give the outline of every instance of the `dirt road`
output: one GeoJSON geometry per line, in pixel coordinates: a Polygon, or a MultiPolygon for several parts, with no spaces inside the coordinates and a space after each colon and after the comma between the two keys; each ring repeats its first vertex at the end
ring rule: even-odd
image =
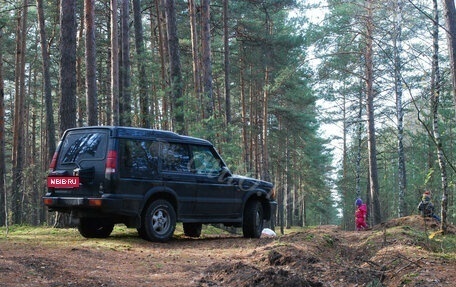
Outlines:
{"type": "MultiPolygon", "coordinates": [[[[275,238],[247,239],[233,235],[204,235],[197,240],[178,235],[168,243],[152,243],[140,239],[134,231],[117,230],[107,239],[90,240],[80,237],[75,230],[66,231],[41,228],[39,232],[13,233],[7,237],[0,237],[0,286],[125,286],[130,287],[153,286],[369,286],[452,286],[456,280],[455,246],[452,250],[446,250],[445,254],[432,252],[435,244],[414,234],[422,232],[423,219],[417,216],[399,219],[365,232],[341,231],[337,226],[322,226],[275,238]]],[[[427,225],[427,232],[432,232],[432,222],[427,225]]]]}

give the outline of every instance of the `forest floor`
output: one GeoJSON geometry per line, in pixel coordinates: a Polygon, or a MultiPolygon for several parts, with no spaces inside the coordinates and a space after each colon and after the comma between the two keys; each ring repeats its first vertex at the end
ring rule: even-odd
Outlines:
{"type": "Polygon", "coordinates": [[[206,235],[204,227],[202,238],[194,239],[178,234],[168,243],[153,243],[141,240],[134,230],[117,228],[108,239],[84,239],[73,229],[29,228],[22,230],[11,230],[0,235],[0,286],[124,286],[128,287],[153,286],[336,286],[453,286],[456,281],[456,261],[455,226],[449,226],[450,234],[444,236],[435,232],[438,227],[432,220],[425,220],[418,216],[410,216],[389,221],[364,232],[344,231],[335,226],[321,226],[273,238],[247,239],[230,234],[206,235]]]}

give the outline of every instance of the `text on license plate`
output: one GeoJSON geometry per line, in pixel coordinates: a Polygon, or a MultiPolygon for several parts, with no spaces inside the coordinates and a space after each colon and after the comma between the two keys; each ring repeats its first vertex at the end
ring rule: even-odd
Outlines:
{"type": "Polygon", "coordinates": [[[75,177],[71,176],[69,177],[48,177],[47,180],[47,187],[50,188],[72,188],[79,187],[79,177],[75,177]]]}

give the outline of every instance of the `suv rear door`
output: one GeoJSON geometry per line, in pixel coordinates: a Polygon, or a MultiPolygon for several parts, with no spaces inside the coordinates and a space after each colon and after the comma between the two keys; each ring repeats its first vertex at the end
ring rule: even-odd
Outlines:
{"type": "Polygon", "coordinates": [[[107,154],[109,133],[109,129],[77,129],[70,130],[66,133],[59,146],[56,164],[53,174],[64,176],[78,175],[81,184],[80,188],[69,190],[56,190],[56,193],[67,193],[85,195],[98,194],[100,182],[102,182],[104,178],[105,163],[107,154]]]}
{"type": "Polygon", "coordinates": [[[136,139],[128,138],[121,138],[118,140],[119,162],[118,168],[119,180],[116,186],[116,194],[122,198],[122,206],[127,210],[135,211],[139,210],[143,203],[145,194],[154,188],[162,186],[162,181],[159,172],[159,167],[158,152],[159,142],[151,140],[136,139]]]}
{"type": "Polygon", "coordinates": [[[164,185],[168,190],[177,194],[178,202],[178,208],[177,212],[179,219],[186,218],[192,218],[194,213],[196,193],[197,188],[196,184],[196,180],[189,168],[190,156],[188,144],[184,143],[170,142],[164,142],[160,142],[160,164],[161,174],[164,185]]]}

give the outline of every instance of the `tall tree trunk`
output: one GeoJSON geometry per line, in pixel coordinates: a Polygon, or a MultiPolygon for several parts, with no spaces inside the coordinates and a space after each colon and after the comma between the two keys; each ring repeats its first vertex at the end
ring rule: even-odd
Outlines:
{"type": "Polygon", "coordinates": [[[16,61],[16,87],[14,113],[13,144],[13,174],[12,183],[11,210],[12,224],[20,224],[22,220],[22,206],[21,201],[23,190],[23,174],[25,150],[24,137],[25,130],[24,126],[25,100],[25,58],[26,44],[27,26],[28,0],[24,0],[22,4],[22,8],[18,17],[16,61]]]}
{"type": "MultiPolygon", "coordinates": [[[[86,71],[85,67],[85,44],[84,40],[85,38],[84,34],[85,28],[85,17],[80,17],[80,25],[76,27],[78,28],[76,39],[76,92],[77,124],[78,127],[82,127],[86,121],[87,117],[86,90],[86,77],[84,71],[86,71]]],[[[76,9],[80,7],[77,4],[76,9]]],[[[78,13],[76,10],[76,14],[78,13]]]]}
{"type": "Polygon", "coordinates": [[[239,58],[238,62],[239,68],[239,89],[241,105],[241,111],[242,133],[242,158],[244,166],[244,172],[248,171],[249,159],[249,147],[248,143],[247,120],[247,102],[245,89],[246,89],[244,73],[245,66],[244,61],[244,52],[243,54],[244,49],[241,42],[239,48],[239,58]]]}
{"type": "Polygon", "coordinates": [[[303,203],[302,198],[302,194],[304,193],[301,189],[301,179],[300,175],[296,174],[295,173],[294,180],[294,191],[295,189],[294,196],[294,206],[295,204],[294,211],[294,218],[296,218],[295,224],[298,226],[302,227],[303,226],[302,207],[303,203]]]}
{"type": "Polygon", "coordinates": [[[378,174],[376,148],[375,126],[374,113],[374,96],[373,83],[374,79],[373,70],[373,15],[372,0],[367,0],[367,13],[366,21],[367,19],[366,27],[367,31],[366,36],[366,50],[365,54],[366,72],[366,109],[368,120],[368,143],[369,165],[369,170],[370,192],[372,200],[372,209],[374,224],[378,224],[382,222],[379,198],[379,191],[378,174]]]}
{"type": "MultiPolygon", "coordinates": [[[[353,226],[353,219],[351,206],[353,201],[350,195],[349,188],[347,184],[348,180],[347,176],[349,167],[348,166],[348,154],[347,135],[348,131],[347,108],[347,104],[346,97],[345,93],[342,93],[342,110],[343,130],[343,134],[342,138],[343,142],[342,159],[342,180],[341,191],[343,200],[342,203],[343,216],[342,227],[346,230],[353,226]]],[[[355,176],[357,175],[355,172],[355,176]]]]}
{"type": "Polygon", "coordinates": [[[204,114],[205,118],[211,118],[214,114],[213,92],[212,81],[212,75],[211,52],[211,48],[210,17],[210,0],[202,0],[201,4],[202,18],[201,16],[202,24],[202,55],[203,77],[203,88],[205,112],[204,114]]]}
{"type": "Polygon", "coordinates": [[[69,0],[65,1],[61,1],[60,22],[61,29],[60,34],[60,84],[61,96],[59,108],[60,127],[59,128],[60,134],[61,136],[66,129],[75,127],[76,121],[76,27],[76,17],[75,13],[76,5],[76,0],[69,0]]]}
{"type": "Polygon", "coordinates": [[[44,14],[43,4],[43,0],[37,0],[37,9],[39,26],[41,51],[42,55],[43,67],[44,97],[46,114],[46,146],[48,147],[46,159],[49,163],[52,158],[53,154],[56,149],[55,123],[54,122],[53,112],[52,89],[50,75],[50,59],[47,42],[44,14]]]}
{"type": "Polygon", "coordinates": [[[174,0],[166,0],[166,18],[168,38],[168,45],[170,68],[170,72],[172,96],[172,113],[174,129],[179,133],[185,133],[184,112],[182,98],[182,92],[183,86],[180,59],[180,54],[179,41],[177,31],[175,4],[174,0]]]}
{"type": "Polygon", "coordinates": [[[455,4],[454,0],[443,0],[444,7],[443,7],[447,34],[448,44],[448,48],[450,59],[450,67],[452,78],[453,92],[454,102],[456,106],[456,11],[455,4]]]}
{"type": "Polygon", "coordinates": [[[135,43],[137,58],[139,89],[140,117],[140,125],[143,127],[150,127],[150,119],[151,117],[150,113],[154,111],[149,110],[149,100],[147,84],[146,71],[145,66],[144,43],[143,27],[142,23],[141,10],[141,0],[133,0],[134,23],[135,33],[135,43]]]}
{"type": "Polygon", "coordinates": [[[400,218],[407,214],[405,197],[406,193],[406,174],[405,153],[403,144],[404,126],[403,128],[404,108],[402,98],[402,62],[401,58],[402,50],[402,14],[403,4],[402,0],[397,0],[395,3],[395,16],[393,36],[394,60],[394,72],[395,84],[396,106],[397,130],[398,171],[398,183],[399,187],[398,202],[398,213],[400,218]]]}
{"type": "MultiPolygon", "coordinates": [[[[361,163],[362,157],[363,127],[364,123],[362,118],[363,112],[363,93],[361,87],[358,96],[358,109],[356,121],[357,122],[356,137],[357,146],[356,147],[355,182],[355,189],[357,198],[362,198],[361,189],[361,163]]],[[[353,225],[349,225],[354,227],[354,218],[351,214],[349,222],[353,225]]],[[[350,200],[350,206],[354,206],[353,200],[350,200]]],[[[360,79],[360,88],[362,85],[362,79],[360,79]]],[[[368,198],[366,198],[366,205],[368,198]]],[[[362,74],[361,70],[359,74],[362,74]]],[[[349,209],[352,210],[352,208],[349,209]]]]}
{"type": "Polygon", "coordinates": [[[129,13],[129,0],[122,0],[121,13],[121,44],[120,87],[119,104],[120,124],[127,126],[131,126],[131,77],[130,72],[131,68],[130,57],[130,52],[129,13]]]}
{"type": "Polygon", "coordinates": [[[118,10],[117,6],[118,2],[117,0],[111,0],[111,32],[111,41],[111,103],[111,111],[110,124],[115,125],[119,125],[119,58],[118,35],[118,10]]]}
{"type": "MultiPolygon", "coordinates": [[[[159,45],[161,81],[161,90],[163,91],[167,89],[166,84],[168,82],[168,75],[166,71],[166,67],[167,59],[170,55],[167,55],[168,48],[167,47],[168,43],[166,29],[166,15],[165,2],[168,0],[155,0],[156,6],[158,38],[159,45]]],[[[162,99],[161,112],[161,118],[160,127],[163,129],[169,129],[170,124],[168,104],[169,101],[167,96],[165,94],[162,99]]]]}
{"type": "MultiPolygon", "coordinates": [[[[8,227],[7,214],[6,192],[5,183],[6,170],[5,157],[5,115],[4,92],[3,67],[3,46],[4,45],[0,44],[0,211],[0,226],[4,226],[8,227]]],[[[3,31],[2,27],[0,27],[0,43],[2,43],[3,31]]]]}
{"type": "Polygon", "coordinates": [[[266,181],[270,181],[269,160],[269,154],[267,141],[268,137],[268,116],[269,94],[269,76],[270,72],[269,70],[269,66],[266,66],[265,73],[263,93],[263,97],[262,118],[263,119],[262,126],[262,137],[261,148],[262,146],[261,155],[261,163],[262,163],[261,167],[262,169],[261,174],[261,178],[266,181]]]}
{"type": "Polygon", "coordinates": [[[363,122],[362,118],[363,112],[363,98],[361,90],[359,93],[358,103],[357,126],[357,140],[356,161],[355,174],[356,181],[355,179],[356,184],[355,188],[357,197],[361,199],[361,170],[362,150],[362,146],[363,122]]]}
{"type": "Polygon", "coordinates": [[[441,174],[442,195],[441,208],[441,229],[445,234],[447,230],[447,215],[448,183],[446,169],[446,165],[443,153],[441,137],[440,137],[438,117],[438,107],[440,99],[441,87],[441,80],[439,68],[439,62],[438,57],[439,53],[438,32],[438,19],[439,21],[437,0],[433,0],[434,8],[434,12],[433,43],[434,51],[432,59],[431,88],[431,112],[433,120],[433,135],[437,151],[437,156],[441,174]]]}
{"type": "MultiPolygon", "coordinates": [[[[257,120],[258,118],[255,112],[254,105],[256,99],[254,97],[253,85],[252,80],[249,80],[248,87],[248,91],[249,97],[248,95],[249,115],[249,119],[247,123],[248,127],[248,137],[249,141],[248,152],[248,157],[249,159],[247,169],[248,172],[253,172],[257,176],[259,175],[255,169],[254,163],[256,162],[257,156],[255,147],[256,141],[256,135],[253,128],[257,126],[257,120]]],[[[249,65],[249,74],[252,75],[253,71],[252,65],[249,65]]]]}
{"type": "MultiPolygon", "coordinates": [[[[66,129],[75,127],[76,123],[76,40],[76,32],[77,28],[75,11],[76,7],[76,0],[68,0],[66,1],[61,1],[60,14],[60,83],[60,93],[61,95],[59,107],[60,131],[61,136],[66,129]]],[[[65,227],[68,223],[68,216],[58,212],[57,211],[54,226],[57,227],[65,227]]]]}
{"type": "Polygon", "coordinates": [[[230,60],[229,55],[230,57],[229,44],[229,29],[228,25],[229,21],[229,0],[223,0],[223,24],[224,34],[223,32],[224,38],[224,65],[225,87],[225,117],[226,125],[229,125],[231,122],[231,100],[230,77],[230,60]]]}
{"type": "Polygon", "coordinates": [[[308,226],[307,219],[307,196],[305,192],[303,192],[302,197],[302,226],[304,227],[308,226]]]}
{"type": "MultiPolygon", "coordinates": [[[[31,91],[32,97],[32,104],[30,104],[31,116],[30,124],[26,125],[31,127],[31,131],[29,135],[25,135],[29,138],[29,151],[26,158],[28,159],[27,166],[33,171],[42,171],[36,167],[40,167],[37,135],[39,135],[40,125],[39,127],[40,109],[34,103],[40,102],[37,88],[31,91]]],[[[28,213],[30,217],[29,220],[33,225],[38,225],[42,222],[40,217],[42,209],[41,198],[43,187],[41,174],[37,172],[32,172],[30,176],[27,177],[30,196],[28,196],[30,201],[31,209],[28,213]]],[[[29,86],[38,86],[38,73],[33,73],[33,83],[29,86]]]]}
{"type": "MultiPolygon", "coordinates": [[[[194,92],[198,104],[199,102],[199,107],[202,107],[201,88],[201,84],[200,61],[198,45],[197,21],[195,0],[188,0],[191,34],[192,50],[192,54],[193,76],[194,92]]],[[[198,117],[201,113],[197,113],[198,117]]]]}
{"type": "MultiPolygon", "coordinates": [[[[269,96],[270,76],[271,70],[270,66],[271,52],[269,49],[264,51],[265,56],[266,55],[264,72],[263,95],[262,103],[263,103],[261,116],[262,120],[262,130],[261,149],[261,166],[262,170],[261,173],[261,177],[263,180],[270,181],[269,166],[269,154],[267,141],[268,137],[268,125],[269,103],[269,96]]],[[[269,20],[268,16],[266,21],[265,28],[268,38],[273,32],[273,23],[269,20]]]]}
{"type": "MultiPolygon", "coordinates": [[[[158,128],[159,126],[161,114],[160,109],[161,105],[159,104],[160,100],[158,93],[159,86],[160,80],[159,82],[160,77],[157,77],[155,73],[150,73],[150,83],[151,81],[150,90],[151,95],[150,100],[150,110],[154,116],[150,118],[150,124],[152,128],[158,128]]],[[[158,8],[154,6],[152,2],[149,8],[150,32],[151,30],[150,39],[150,48],[152,56],[154,63],[161,57],[157,57],[156,50],[160,48],[159,44],[160,42],[159,38],[160,32],[156,32],[159,30],[159,15],[154,13],[158,8]]]]}
{"type": "Polygon", "coordinates": [[[292,215],[293,201],[291,186],[292,184],[291,169],[290,150],[290,146],[289,137],[287,136],[285,140],[285,162],[286,160],[285,167],[285,172],[286,176],[285,178],[286,182],[285,185],[286,195],[285,199],[286,205],[286,229],[290,229],[293,224],[293,219],[292,215]]]}
{"type": "MultiPolygon", "coordinates": [[[[284,200],[286,189],[285,184],[284,186],[283,184],[279,186],[277,191],[278,191],[277,199],[278,203],[278,223],[280,227],[281,234],[284,234],[285,221],[284,214],[285,214],[284,209],[285,200],[284,200]]],[[[280,175],[281,179],[280,182],[285,182],[285,176],[283,172],[281,172],[280,175]]]]}
{"type": "Polygon", "coordinates": [[[87,119],[88,125],[93,126],[98,124],[98,106],[97,99],[96,62],[95,19],[95,0],[84,0],[85,16],[85,43],[86,81],[86,103],[87,119]]]}
{"type": "Polygon", "coordinates": [[[105,90],[102,94],[102,104],[99,103],[99,124],[108,126],[111,125],[112,115],[112,77],[111,79],[112,66],[111,57],[112,59],[111,38],[111,34],[112,29],[111,16],[112,14],[110,1],[105,4],[107,11],[106,15],[107,19],[106,28],[106,35],[108,43],[106,47],[107,47],[106,57],[100,61],[104,61],[105,65],[104,69],[98,74],[104,75],[105,81],[102,86],[105,90]]]}

